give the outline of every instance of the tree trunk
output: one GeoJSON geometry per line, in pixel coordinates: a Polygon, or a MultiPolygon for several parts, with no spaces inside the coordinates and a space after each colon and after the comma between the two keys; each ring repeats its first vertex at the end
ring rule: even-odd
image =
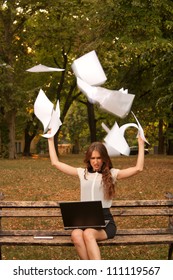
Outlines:
{"type": "Polygon", "coordinates": [[[171,136],[168,138],[167,147],[167,155],[173,155],[173,138],[172,140],[173,136],[172,137],[173,133],[173,124],[169,124],[168,129],[169,133],[167,133],[171,136]]]}
{"type": "Polygon", "coordinates": [[[89,127],[90,131],[90,135],[91,143],[97,141],[96,138],[96,122],[95,118],[94,105],[87,101],[87,105],[88,119],[89,127]]]}
{"type": "Polygon", "coordinates": [[[163,132],[163,121],[161,118],[159,121],[159,137],[158,150],[158,154],[164,154],[164,142],[165,138],[163,132]]]}
{"type": "Polygon", "coordinates": [[[30,148],[31,144],[32,141],[36,134],[29,135],[28,131],[29,130],[25,129],[25,143],[23,152],[23,156],[31,156],[30,148]]]}
{"type": "Polygon", "coordinates": [[[9,138],[8,149],[8,155],[9,159],[15,159],[17,157],[15,143],[15,119],[16,113],[14,109],[6,113],[6,118],[8,129],[9,138]]]}
{"type": "Polygon", "coordinates": [[[0,131],[0,157],[2,154],[2,142],[1,133],[1,129],[0,131]]]}
{"type": "Polygon", "coordinates": [[[35,116],[33,113],[32,117],[32,121],[28,121],[25,128],[25,143],[23,152],[23,156],[31,156],[30,148],[32,140],[33,140],[37,133],[38,128],[38,124],[36,124],[33,128],[33,122],[35,118],[35,116]]]}
{"type": "Polygon", "coordinates": [[[168,140],[168,144],[167,155],[173,155],[173,140],[168,140]]]}
{"type": "Polygon", "coordinates": [[[168,135],[167,148],[167,155],[173,155],[173,107],[172,105],[170,114],[169,119],[168,130],[168,134],[167,132],[168,135]]]}
{"type": "Polygon", "coordinates": [[[79,149],[80,151],[79,147],[80,147],[79,143],[79,139],[76,138],[74,141],[74,145],[72,151],[73,154],[79,154],[79,149]]]}

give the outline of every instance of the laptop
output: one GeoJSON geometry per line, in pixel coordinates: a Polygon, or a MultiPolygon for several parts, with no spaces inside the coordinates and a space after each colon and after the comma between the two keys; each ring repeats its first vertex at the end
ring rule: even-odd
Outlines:
{"type": "Polygon", "coordinates": [[[105,222],[103,212],[102,205],[101,201],[71,201],[69,202],[59,202],[62,215],[62,217],[64,225],[64,229],[74,229],[78,228],[82,229],[89,228],[105,228],[109,220],[105,222]]]}

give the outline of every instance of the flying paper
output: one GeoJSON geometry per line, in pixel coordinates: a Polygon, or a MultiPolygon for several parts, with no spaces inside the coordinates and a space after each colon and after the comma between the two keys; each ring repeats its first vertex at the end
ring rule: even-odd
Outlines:
{"type": "MultiPolygon", "coordinates": [[[[120,155],[120,152],[116,150],[116,149],[106,142],[102,143],[104,144],[107,150],[109,156],[111,157],[115,157],[120,155]]],[[[103,123],[101,124],[103,129],[107,132],[107,135],[110,131],[110,129],[103,123]]]]}
{"type": "Polygon", "coordinates": [[[109,90],[104,88],[98,87],[98,93],[103,95],[104,97],[104,98],[100,104],[101,109],[103,109],[121,118],[125,118],[129,113],[131,109],[131,108],[135,95],[131,94],[125,94],[120,91],[116,90],[109,90]]]}
{"type": "Polygon", "coordinates": [[[34,106],[34,112],[37,117],[42,123],[44,128],[44,132],[48,130],[48,128],[51,118],[53,110],[54,105],[53,104],[47,97],[43,91],[44,90],[40,89],[39,93],[35,101],[34,106]]]}
{"type": "Polygon", "coordinates": [[[94,104],[97,103],[100,107],[102,109],[108,112],[121,118],[123,118],[127,116],[130,111],[135,95],[131,94],[128,94],[128,90],[121,89],[119,90],[111,90],[101,87],[92,86],[87,83],[79,78],[77,78],[77,85],[80,90],[84,93],[89,101],[90,102],[94,104]]]}
{"type": "Polygon", "coordinates": [[[124,90],[126,89],[122,88],[118,91],[120,91],[125,94],[128,94],[128,89],[124,90]]]}
{"type": "Polygon", "coordinates": [[[95,51],[94,50],[86,54],[75,60],[74,61],[71,66],[73,71],[75,75],[90,85],[100,85],[104,83],[107,79],[107,78],[102,67],[95,51]]]}
{"type": "Polygon", "coordinates": [[[120,128],[116,122],[115,123],[111,130],[103,123],[102,124],[103,129],[107,132],[107,136],[104,139],[104,145],[106,146],[109,156],[114,157],[112,156],[117,156],[121,154],[128,156],[130,153],[130,148],[124,136],[125,135],[125,131],[130,127],[133,127],[137,129],[140,136],[145,142],[149,144],[144,135],[144,132],[142,127],[139,122],[134,113],[133,114],[133,115],[137,123],[138,124],[132,123],[123,124],[120,128]]]}
{"type": "Polygon", "coordinates": [[[98,103],[98,105],[100,100],[100,102],[102,101],[102,97],[101,95],[99,96],[97,92],[97,87],[93,86],[90,85],[78,77],[77,78],[77,85],[80,90],[87,98],[89,102],[93,104],[98,103]]]}
{"type": "Polygon", "coordinates": [[[107,150],[109,157],[115,157],[120,156],[120,152],[119,152],[108,144],[108,143],[105,142],[103,143],[107,150]]]}
{"type": "Polygon", "coordinates": [[[37,65],[33,67],[26,70],[28,72],[56,72],[63,71],[66,69],[54,68],[45,66],[45,65],[40,64],[38,65],[37,65]]]}
{"type": "Polygon", "coordinates": [[[125,139],[123,134],[122,134],[118,125],[116,121],[114,125],[108,133],[106,137],[104,139],[105,143],[109,146],[113,148],[113,149],[117,151],[121,154],[128,156],[130,153],[130,149],[128,144],[125,139]]]}
{"type": "Polygon", "coordinates": [[[146,140],[143,129],[138,120],[134,113],[132,112],[133,115],[138,125],[139,131],[139,133],[141,137],[146,143],[150,145],[148,141],[146,140]]]}
{"type": "Polygon", "coordinates": [[[50,138],[54,136],[58,130],[59,128],[62,124],[61,120],[60,119],[60,114],[59,99],[57,102],[56,108],[57,109],[53,110],[50,122],[48,128],[49,129],[51,129],[51,131],[52,132],[48,133],[41,135],[46,138],[50,138]]]}
{"type": "Polygon", "coordinates": [[[61,125],[62,124],[60,118],[60,112],[59,101],[57,101],[56,109],[54,111],[54,105],[47,97],[43,91],[44,90],[40,90],[38,95],[35,101],[34,106],[34,112],[37,117],[42,123],[44,128],[44,132],[45,134],[42,135],[43,137],[48,138],[53,137],[56,133],[61,125]],[[48,129],[52,129],[50,133],[45,133],[48,129]]]}

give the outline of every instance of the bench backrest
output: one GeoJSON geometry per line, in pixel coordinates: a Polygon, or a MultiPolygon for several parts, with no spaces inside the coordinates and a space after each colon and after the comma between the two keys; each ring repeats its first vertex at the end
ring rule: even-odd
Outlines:
{"type": "MultiPolygon", "coordinates": [[[[173,216],[173,199],[171,200],[117,200],[113,202],[111,209],[111,213],[115,216],[169,216],[169,217],[173,216]]],[[[61,217],[61,213],[59,203],[55,201],[0,201],[0,217],[39,217],[37,216],[44,217],[61,217]]]]}

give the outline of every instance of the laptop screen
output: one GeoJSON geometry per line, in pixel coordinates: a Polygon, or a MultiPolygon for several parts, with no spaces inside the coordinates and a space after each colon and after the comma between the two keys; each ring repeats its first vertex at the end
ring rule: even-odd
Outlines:
{"type": "Polygon", "coordinates": [[[77,228],[96,227],[100,227],[105,226],[105,223],[103,214],[102,205],[101,201],[74,201],[72,202],[60,202],[60,206],[64,225],[65,228],[77,228]]]}

